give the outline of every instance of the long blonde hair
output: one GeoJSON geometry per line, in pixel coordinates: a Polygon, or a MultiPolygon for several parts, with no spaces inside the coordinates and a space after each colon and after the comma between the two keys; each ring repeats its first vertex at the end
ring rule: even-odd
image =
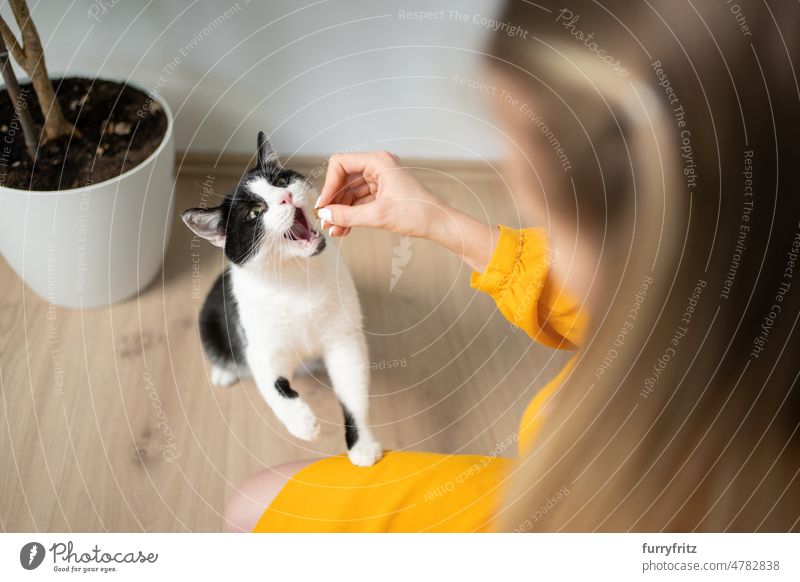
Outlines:
{"type": "Polygon", "coordinates": [[[510,1],[499,20],[526,32],[510,35],[507,27],[494,34],[489,53],[492,67],[527,87],[571,161],[574,191],[546,192],[548,209],[573,222],[580,236],[598,251],[598,278],[590,292],[591,329],[572,372],[541,412],[546,418],[535,445],[513,474],[499,518],[503,529],[518,531],[783,531],[800,529],[800,341],[797,326],[800,310],[800,178],[797,170],[800,96],[795,65],[800,57],[800,4],[740,1],[736,4],[677,0],[575,0],[569,3],[510,1]]]}

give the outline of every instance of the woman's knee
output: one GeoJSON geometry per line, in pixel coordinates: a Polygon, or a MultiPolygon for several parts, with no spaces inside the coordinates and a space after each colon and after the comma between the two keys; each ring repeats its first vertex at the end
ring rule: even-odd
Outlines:
{"type": "Polygon", "coordinates": [[[314,461],[300,461],[267,468],[253,475],[240,485],[234,493],[226,506],[223,529],[228,532],[251,532],[266,509],[291,477],[301,469],[314,461]]]}

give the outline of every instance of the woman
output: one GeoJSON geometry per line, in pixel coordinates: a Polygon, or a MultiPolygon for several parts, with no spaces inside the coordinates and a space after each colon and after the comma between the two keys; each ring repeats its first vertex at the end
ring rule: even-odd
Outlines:
{"type": "Polygon", "coordinates": [[[524,216],[545,228],[515,230],[483,224],[440,202],[387,152],[333,156],[319,204],[333,236],[345,236],[352,227],[369,226],[435,241],[458,254],[475,270],[470,284],[493,297],[506,318],[546,345],[578,350],[570,365],[533,400],[522,417],[517,460],[395,451],[370,469],[350,467],[343,457],[289,464],[261,473],[242,486],[227,510],[229,528],[260,531],[594,531],[784,531],[800,529],[800,396],[797,322],[800,315],[800,205],[797,170],[800,94],[795,64],[800,56],[800,10],[796,3],[739,2],[735,12],[725,2],[577,0],[567,9],[556,3],[510,2],[499,21],[520,27],[527,35],[495,33],[489,57],[496,112],[510,145],[507,177],[524,216]]]}

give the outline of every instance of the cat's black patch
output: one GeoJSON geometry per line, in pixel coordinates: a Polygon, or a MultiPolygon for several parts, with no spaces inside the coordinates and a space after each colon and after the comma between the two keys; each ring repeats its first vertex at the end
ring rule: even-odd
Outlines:
{"type": "Polygon", "coordinates": [[[249,220],[248,216],[254,207],[261,207],[266,211],[268,206],[263,200],[249,193],[243,187],[239,187],[234,191],[232,196],[228,196],[220,206],[222,217],[221,225],[224,230],[225,240],[224,252],[228,259],[235,264],[240,265],[255,255],[266,234],[264,225],[262,220],[249,220]]]}
{"type": "Polygon", "coordinates": [[[284,377],[280,376],[276,380],[274,385],[277,391],[282,397],[291,399],[298,397],[298,393],[292,389],[288,380],[284,377]]]}
{"type": "Polygon", "coordinates": [[[247,344],[245,333],[240,321],[237,306],[234,299],[232,286],[228,268],[217,279],[206,299],[199,316],[199,329],[203,347],[210,360],[221,367],[242,369],[246,367],[245,351],[247,344]]]}
{"type": "Polygon", "coordinates": [[[346,406],[342,405],[343,414],[344,418],[345,436],[346,443],[348,450],[354,446],[358,440],[359,436],[356,423],[352,415],[346,406]]]}

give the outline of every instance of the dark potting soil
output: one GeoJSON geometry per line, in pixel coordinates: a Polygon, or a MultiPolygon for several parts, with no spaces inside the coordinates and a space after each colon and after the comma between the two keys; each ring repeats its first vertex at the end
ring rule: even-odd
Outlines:
{"type": "MultiPolygon", "coordinates": [[[[21,127],[14,111],[12,101],[5,90],[0,90],[0,185],[23,190],[63,190],[90,185],[113,178],[141,163],[159,147],[166,133],[167,117],[159,103],[140,91],[127,85],[114,82],[73,77],[52,80],[65,117],[79,129],[80,135],[64,136],[41,145],[37,151],[35,161],[28,156],[21,127]]],[[[29,83],[20,87],[39,133],[43,118],[34,91],[29,83]]]]}

